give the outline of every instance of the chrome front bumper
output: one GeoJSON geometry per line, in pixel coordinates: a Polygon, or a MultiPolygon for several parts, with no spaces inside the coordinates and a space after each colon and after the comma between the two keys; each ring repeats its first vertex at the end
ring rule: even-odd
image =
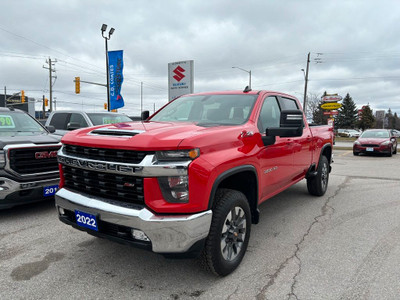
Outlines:
{"type": "Polygon", "coordinates": [[[33,189],[47,186],[58,185],[59,181],[59,178],[36,181],[22,182],[18,182],[8,178],[4,177],[0,177],[0,205],[3,198],[4,200],[6,196],[15,192],[26,190],[30,190],[33,189]]]}
{"type": "Polygon", "coordinates": [[[209,232],[212,216],[212,211],[210,210],[200,213],[184,215],[158,215],[154,214],[146,208],[136,209],[123,207],[105,202],[95,197],[82,195],[63,188],[56,193],[56,206],[60,215],[60,208],[71,211],[77,210],[86,212],[97,216],[99,220],[113,224],[119,225],[143,231],[150,240],[152,247],[152,251],[158,253],[182,253],[186,252],[197,242],[207,237],[209,232]]]}

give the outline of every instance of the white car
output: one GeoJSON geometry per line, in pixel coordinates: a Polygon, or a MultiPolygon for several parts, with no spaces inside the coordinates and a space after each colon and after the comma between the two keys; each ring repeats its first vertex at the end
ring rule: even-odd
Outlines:
{"type": "Polygon", "coordinates": [[[127,115],[111,112],[97,112],[89,113],[81,111],[53,111],[48,118],[45,124],[47,126],[52,125],[56,129],[54,134],[62,136],[68,132],[75,129],[94,126],[106,124],[126,122],[130,122],[132,121],[127,115]]]}
{"type": "Polygon", "coordinates": [[[348,129],[344,131],[347,133],[348,133],[348,137],[357,137],[357,138],[359,137],[361,133],[359,131],[352,129],[348,129]]]}
{"type": "Polygon", "coordinates": [[[394,137],[399,138],[400,136],[400,131],[395,129],[392,129],[391,132],[394,137]]]}

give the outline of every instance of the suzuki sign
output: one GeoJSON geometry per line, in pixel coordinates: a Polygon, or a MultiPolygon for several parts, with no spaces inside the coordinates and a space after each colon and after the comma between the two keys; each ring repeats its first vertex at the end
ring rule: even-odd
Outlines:
{"type": "Polygon", "coordinates": [[[194,92],[193,84],[194,80],[194,60],[189,60],[187,61],[174,62],[168,64],[168,89],[169,93],[168,96],[168,100],[170,101],[180,96],[185,94],[189,94],[194,92]]]}

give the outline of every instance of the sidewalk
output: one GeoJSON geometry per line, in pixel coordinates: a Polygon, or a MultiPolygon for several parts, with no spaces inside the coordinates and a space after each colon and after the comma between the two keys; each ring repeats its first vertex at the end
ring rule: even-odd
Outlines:
{"type": "Polygon", "coordinates": [[[353,148],[353,143],[352,141],[346,142],[341,141],[339,142],[336,141],[333,148],[335,149],[333,150],[352,150],[353,148]]]}

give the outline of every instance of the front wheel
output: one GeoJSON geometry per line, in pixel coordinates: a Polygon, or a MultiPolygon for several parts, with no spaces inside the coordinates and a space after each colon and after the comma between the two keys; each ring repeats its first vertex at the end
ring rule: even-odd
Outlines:
{"type": "Polygon", "coordinates": [[[326,191],[328,186],[329,174],[329,164],[328,160],[326,156],[321,156],[318,166],[317,171],[317,175],[313,177],[307,179],[307,186],[308,190],[311,195],[320,196],[324,195],[326,191]]]}
{"type": "Polygon", "coordinates": [[[207,238],[205,246],[202,255],[202,263],[207,269],[219,276],[226,276],[235,270],[243,259],[249,242],[251,225],[251,214],[249,204],[244,194],[238,191],[229,189],[218,189],[216,193],[212,219],[209,236],[207,238]]]}

